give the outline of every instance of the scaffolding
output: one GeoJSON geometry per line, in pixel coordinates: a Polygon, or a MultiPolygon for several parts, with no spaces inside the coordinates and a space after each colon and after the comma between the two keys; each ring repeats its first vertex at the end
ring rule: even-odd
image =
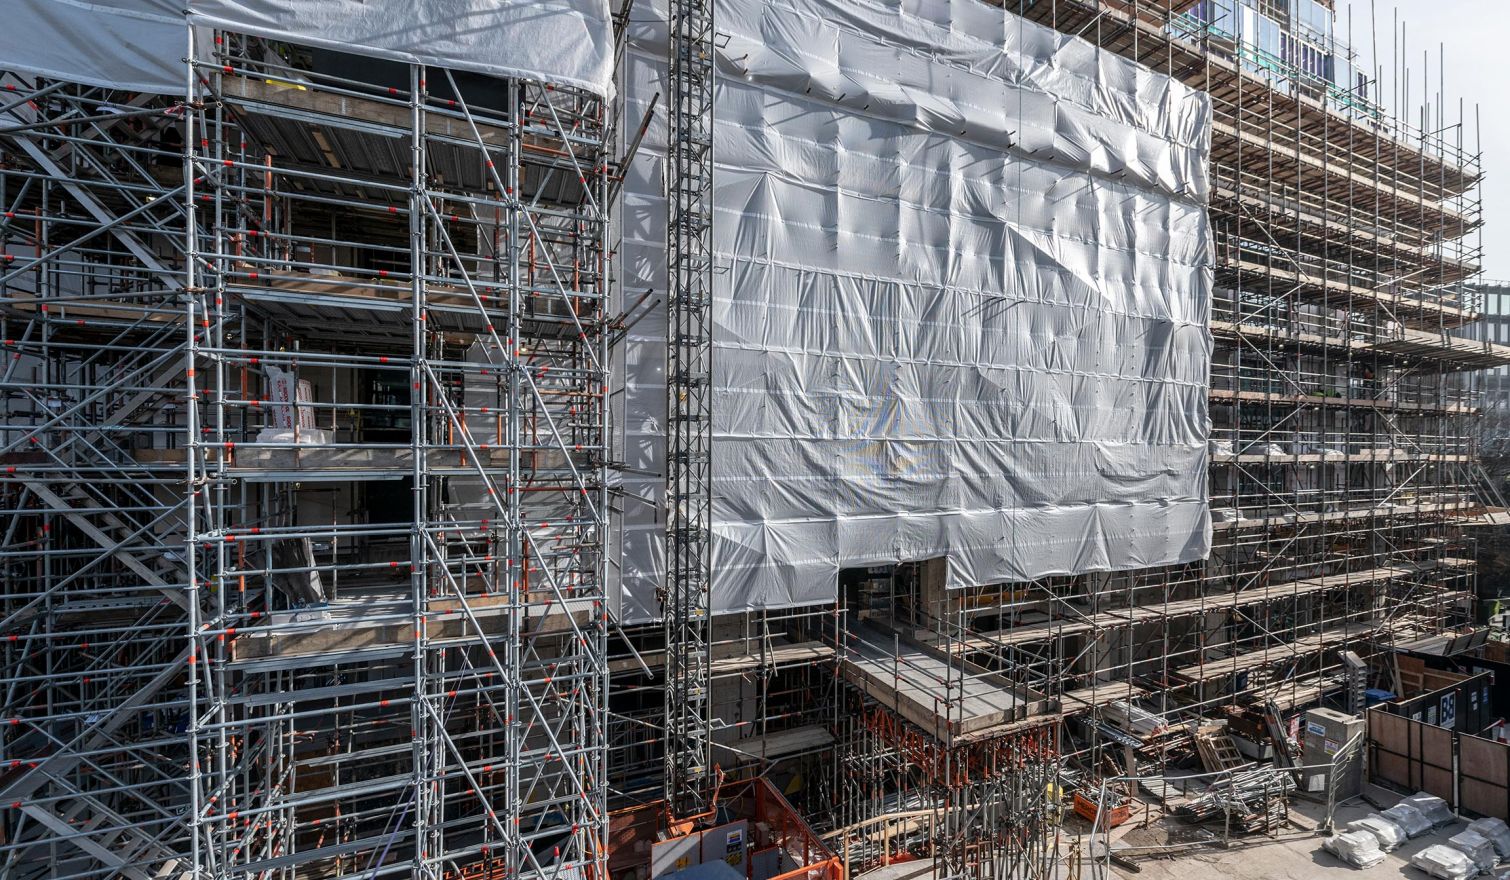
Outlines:
{"type": "MultiPolygon", "coordinates": [[[[747,660],[728,667],[760,676],[769,693],[808,688],[833,703],[798,715],[805,726],[829,713],[826,776],[805,776],[808,815],[853,872],[912,858],[933,859],[938,876],[1048,877],[1074,849],[1057,831],[1077,789],[1095,806],[1098,781],[1141,778],[1198,755],[1188,723],[1224,722],[1264,750],[1273,726],[1345,690],[1344,651],[1374,660],[1373,684],[1382,685],[1395,646],[1474,626],[1474,527],[1486,521],[1486,489],[1476,447],[1477,394],[1471,371],[1510,363],[1510,347],[1462,334],[1477,317],[1479,155],[1464,118],[1449,124],[1440,95],[1413,120],[1387,110],[1377,76],[1340,86],[1325,72],[1306,68],[1295,50],[1262,52],[1207,4],[1158,0],[1003,1],[1003,9],[1140,62],[1208,94],[1213,106],[1210,211],[1215,262],[1209,497],[1215,520],[1212,558],[1196,564],[945,590],[941,559],[842,573],[831,623],[780,644],[820,646],[823,654],[791,666],[762,660],[734,621],[713,620],[714,643],[747,660]],[[820,692],[810,682],[813,664],[831,669],[840,686],[820,692]]],[[[616,668],[645,688],[654,665],[654,636],[628,632],[616,668]]],[[[625,753],[656,750],[651,713],[626,706],[620,722],[625,753]]],[[[745,751],[747,732],[714,746],[730,773],[772,771],[745,751]]],[[[1326,53],[1356,71],[1357,57],[1328,31],[1326,53]]],[[[714,728],[742,716],[726,702],[712,711],[714,728]]],[[[824,621],[824,608],[787,611],[788,620],[824,621]]]]}
{"type": "Polygon", "coordinates": [[[1052,877],[1060,864],[1059,836],[1061,731],[1054,700],[1016,675],[1021,670],[969,660],[961,649],[970,599],[946,594],[942,559],[859,580],[852,623],[841,636],[841,672],[848,686],[838,725],[831,822],[849,868],[858,872],[917,857],[932,858],[938,877],[1052,877]]]}
{"type": "Polygon", "coordinates": [[[666,372],[666,560],[662,602],[665,643],[665,786],[675,816],[687,816],[702,812],[711,779],[711,679],[713,319],[713,171],[714,29],[712,0],[674,0],[669,5],[669,127],[666,170],[668,307],[666,372]]]}
{"type": "MultiPolygon", "coordinates": [[[[1507,451],[1510,447],[1510,383],[1506,380],[1510,367],[1501,365],[1487,369],[1480,374],[1477,391],[1481,393],[1480,407],[1482,411],[1478,424],[1479,452],[1491,474],[1503,480],[1507,451]]],[[[1486,280],[1477,284],[1476,289],[1484,309],[1484,320],[1459,331],[1462,336],[1475,343],[1503,344],[1510,341],[1510,295],[1510,283],[1486,280]]]]}
{"type": "MultiPolygon", "coordinates": [[[[1377,91],[1336,88],[1281,58],[1259,57],[1208,4],[1064,2],[1025,10],[1026,16],[1131,56],[1200,88],[1213,100],[1212,214],[1217,262],[1212,328],[1217,344],[1211,379],[1211,505],[1218,518],[1213,558],[1197,569],[1122,575],[1082,596],[1138,609],[1126,625],[1098,619],[1093,605],[1087,631],[1099,639],[1153,619],[1161,664],[1134,660],[1132,633],[1122,646],[1130,676],[1151,675],[1151,685],[1182,688],[1202,705],[1249,695],[1315,697],[1327,688],[1336,650],[1359,641],[1376,645],[1470,622],[1454,602],[1472,591],[1472,553],[1462,523],[1480,511],[1473,437],[1474,397],[1464,372],[1505,361],[1505,347],[1459,341],[1451,334],[1478,314],[1469,281],[1478,271],[1478,155],[1459,124],[1444,126],[1424,109],[1418,126],[1382,112],[1377,91]],[[1214,610],[1233,619],[1222,626],[1175,622],[1209,617],[1214,610]]],[[[1333,44],[1331,55],[1350,58],[1345,45],[1333,44]]]]}
{"type": "Polygon", "coordinates": [[[199,46],[188,33],[183,100],[8,75],[0,132],[6,416],[4,427],[5,644],[5,873],[16,877],[303,876],[529,877],[605,869],[607,672],[604,582],[607,118],[603,99],[574,89],[402,64],[217,31],[199,46]]]}
{"type": "MultiPolygon", "coordinates": [[[[1197,565],[1045,580],[983,598],[961,594],[950,606],[963,623],[931,644],[1046,694],[1065,724],[1064,779],[1130,776],[1194,754],[1179,722],[1221,718],[1240,730],[1273,713],[1286,717],[1340,692],[1345,680],[1340,651],[1376,658],[1376,683],[1395,645],[1474,626],[1474,526],[1484,519],[1486,495],[1475,444],[1476,394],[1469,372],[1510,361],[1510,349],[1456,333],[1479,316],[1476,297],[1479,157],[1462,121],[1446,124],[1440,95],[1414,124],[1384,111],[1375,78],[1359,89],[1339,88],[1290,59],[1257,53],[1213,3],[1062,0],[1017,8],[1006,8],[1172,75],[1210,95],[1214,111],[1210,206],[1216,258],[1216,294],[1212,314],[1210,498],[1215,521],[1213,556],[1197,565]]],[[[1330,55],[1353,60],[1346,46],[1333,42],[1330,55]]]]}

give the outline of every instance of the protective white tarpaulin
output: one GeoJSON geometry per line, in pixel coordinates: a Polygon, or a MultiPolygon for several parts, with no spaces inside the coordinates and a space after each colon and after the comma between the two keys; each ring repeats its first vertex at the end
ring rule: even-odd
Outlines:
{"type": "Polygon", "coordinates": [[[13,0],[0,33],[0,68],[103,86],[168,94],[183,94],[186,75],[182,62],[188,48],[185,9],[196,24],[408,63],[422,63],[498,76],[519,77],[579,87],[609,95],[613,70],[613,42],[608,0],[322,0],[316,4],[267,0],[13,0]]]}
{"type": "Polygon", "coordinates": [[[7,6],[4,26],[0,26],[0,70],[37,75],[102,87],[167,94],[181,94],[185,92],[187,72],[183,63],[188,44],[182,3],[171,0],[12,0],[7,6]]]}
{"type": "MultiPolygon", "coordinates": [[[[1211,248],[1206,212],[1209,104],[1204,95],[1114,55],[973,0],[725,0],[716,9],[720,40],[715,104],[714,611],[772,608],[832,600],[839,568],[946,557],[951,587],[1193,561],[1210,552],[1206,480],[1211,248]]],[[[619,364],[624,503],[616,534],[622,620],[655,619],[663,552],[664,308],[634,325],[619,364]]],[[[621,209],[624,295],[665,291],[664,110],[660,110],[626,181],[621,209]]],[[[664,2],[638,4],[623,79],[627,127],[637,125],[658,92],[666,106],[664,2]]]]}

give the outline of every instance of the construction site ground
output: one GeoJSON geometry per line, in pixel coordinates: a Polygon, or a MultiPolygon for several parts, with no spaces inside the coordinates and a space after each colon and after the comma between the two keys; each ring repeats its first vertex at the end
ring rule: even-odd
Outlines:
{"type": "MultiPolygon", "coordinates": [[[[1112,834],[1112,849],[1141,853],[1134,860],[1141,870],[1137,874],[1113,866],[1113,877],[1164,880],[1211,880],[1217,878],[1236,880],[1309,880],[1319,876],[1354,877],[1366,880],[1377,878],[1425,878],[1429,876],[1409,865],[1410,856],[1434,844],[1445,844],[1449,837],[1467,828],[1465,819],[1409,841],[1372,868],[1358,870],[1322,849],[1323,835],[1317,832],[1324,819],[1325,804],[1297,798],[1291,802],[1289,823],[1273,835],[1234,836],[1229,847],[1222,848],[1222,825],[1192,826],[1167,817],[1143,827],[1137,816],[1112,834]],[[1177,845],[1183,841],[1188,845],[1161,856],[1149,855],[1148,846],[1177,845]],[[1212,833],[1201,846],[1197,827],[1212,833]]],[[[1370,785],[1363,798],[1348,800],[1337,809],[1336,828],[1396,803],[1402,796],[1370,785]]],[[[1098,875],[1087,871],[1086,878],[1098,875]]]]}

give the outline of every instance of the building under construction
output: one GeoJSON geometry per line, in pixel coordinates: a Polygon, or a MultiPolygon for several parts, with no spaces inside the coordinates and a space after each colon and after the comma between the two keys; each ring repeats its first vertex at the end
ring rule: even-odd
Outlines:
{"type": "Polygon", "coordinates": [[[1475,599],[1475,534],[1505,518],[1479,463],[1475,371],[1510,364],[1510,341],[1476,337],[1480,154],[1460,104],[1405,75],[1413,47],[1363,62],[1327,0],[954,0],[398,2],[312,16],[259,0],[206,0],[90,12],[26,1],[0,37],[0,423],[1,877],[417,877],[816,880],[928,859],[935,877],[1050,878],[1139,793],[1123,783],[1185,768],[1294,767],[1297,718],[1319,705],[1360,713],[1369,690],[1409,698],[1484,641],[1475,599]]]}

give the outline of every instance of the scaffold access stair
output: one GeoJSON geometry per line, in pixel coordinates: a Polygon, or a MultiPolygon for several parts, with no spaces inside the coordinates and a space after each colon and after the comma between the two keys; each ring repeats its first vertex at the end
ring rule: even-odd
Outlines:
{"type": "MultiPolygon", "coordinates": [[[[107,233],[162,281],[165,292],[181,289],[181,279],[178,271],[162,260],[159,250],[141,239],[126,220],[135,219],[145,223],[164,222],[153,217],[154,211],[172,216],[182,213],[177,199],[171,197],[176,191],[163,186],[150,172],[133,161],[126,163],[135,172],[128,181],[114,171],[120,164],[96,153],[98,149],[110,150],[113,155],[128,155],[112,138],[113,123],[104,122],[91,126],[92,143],[82,138],[73,138],[54,154],[45,150],[37,136],[21,134],[13,140],[39,169],[52,178],[62,181],[64,189],[99,225],[78,238],[53,249],[52,254],[65,252],[103,233],[107,233]],[[70,173],[64,162],[87,170],[93,179],[89,181],[70,173]],[[108,205],[96,190],[112,192],[122,204],[108,205]]],[[[6,280],[49,258],[44,254],[15,266],[2,280],[6,280]]],[[[35,121],[13,106],[7,116],[23,125],[35,121]]],[[[175,237],[166,233],[155,238],[176,250],[180,250],[175,237]]]]}
{"type": "MultiPolygon", "coordinates": [[[[60,513],[83,534],[99,545],[103,552],[121,563],[176,604],[187,608],[187,601],[181,588],[164,579],[162,572],[128,548],[132,540],[139,539],[145,530],[135,529],[132,537],[116,537],[92,522],[70,502],[79,500],[90,501],[86,496],[72,495],[68,497],[61,496],[46,484],[35,480],[27,480],[23,484],[39,499],[52,509],[60,513]]],[[[125,532],[129,527],[107,512],[102,514],[110,528],[125,532]]],[[[164,545],[161,550],[168,550],[164,545]]]]}

